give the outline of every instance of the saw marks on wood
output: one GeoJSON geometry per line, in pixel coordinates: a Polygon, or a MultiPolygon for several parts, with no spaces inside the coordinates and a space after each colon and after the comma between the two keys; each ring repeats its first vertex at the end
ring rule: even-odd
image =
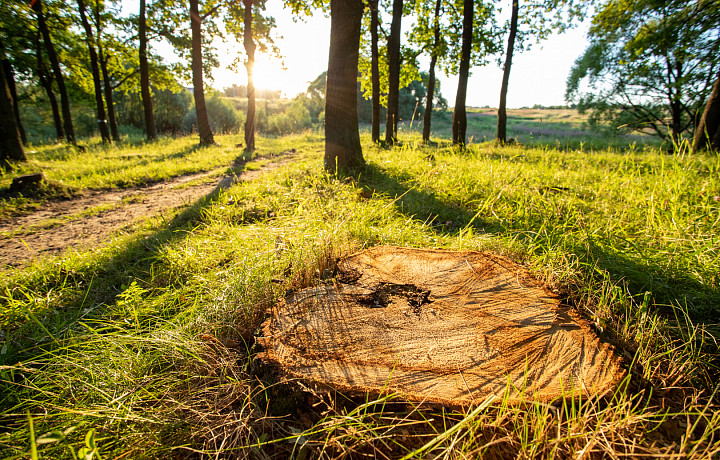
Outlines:
{"type": "Polygon", "coordinates": [[[376,247],[339,260],[337,277],[327,283],[288,295],[263,325],[263,337],[259,340],[265,351],[262,358],[280,366],[287,374],[345,390],[380,392],[397,392],[409,399],[463,405],[481,401],[490,394],[501,396],[509,387],[511,399],[530,398],[547,401],[562,395],[579,394],[599,394],[612,389],[625,374],[610,347],[600,342],[586,324],[520,266],[501,256],[473,251],[424,250],[394,247],[376,247]]]}

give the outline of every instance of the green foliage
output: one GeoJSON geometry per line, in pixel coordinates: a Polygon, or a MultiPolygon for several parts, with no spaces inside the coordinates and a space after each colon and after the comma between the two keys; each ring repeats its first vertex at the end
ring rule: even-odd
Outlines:
{"type": "MultiPolygon", "coordinates": [[[[217,133],[235,133],[239,131],[244,123],[244,114],[236,110],[231,102],[225,98],[220,97],[219,93],[213,92],[206,95],[206,103],[210,125],[213,131],[217,133]]],[[[194,107],[183,117],[183,132],[193,132],[197,131],[197,117],[194,107]]]]}
{"type": "MultiPolygon", "coordinates": [[[[280,51],[274,43],[275,18],[266,15],[266,0],[256,0],[252,2],[252,38],[258,52],[272,55],[278,59],[280,56],[280,51]]],[[[244,16],[245,8],[243,2],[238,1],[229,3],[224,19],[224,24],[228,33],[233,35],[239,44],[244,42],[244,16]]],[[[239,55],[229,67],[234,70],[238,70],[241,59],[239,55]]],[[[237,47],[240,49],[244,52],[244,48],[237,47]]],[[[257,83],[262,87],[262,82],[257,83]]]]}
{"type": "Polygon", "coordinates": [[[261,131],[270,134],[286,134],[299,132],[309,128],[313,125],[311,114],[307,106],[308,99],[301,95],[295,98],[286,110],[282,113],[268,117],[266,124],[261,131]]]}
{"type": "MultiPolygon", "coordinates": [[[[177,91],[165,90],[155,90],[152,95],[157,129],[159,133],[172,134],[177,134],[183,131],[183,121],[191,106],[192,98],[191,93],[183,88],[177,91]]],[[[142,131],[145,127],[143,105],[139,94],[135,93],[120,94],[116,101],[116,107],[120,124],[132,126],[142,131]]]]}
{"type": "Polygon", "coordinates": [[[710,86],[717,76],[717,68],[720,63],[720,43],[717,39],[720,10],[716,2],[702,1],[688,3],[675,0],[629,2],[614,0],[605,3],[594,18],[590,34],[590,46],[576,62],[568,79],[567,99],[577,103],[580,110],[589,110],[596,123],[609,123],[618,128],[633,131],[653,132],[660,137],[677,143],[682,136],[692,133],[697,115],[710,91],[710,86]]]}

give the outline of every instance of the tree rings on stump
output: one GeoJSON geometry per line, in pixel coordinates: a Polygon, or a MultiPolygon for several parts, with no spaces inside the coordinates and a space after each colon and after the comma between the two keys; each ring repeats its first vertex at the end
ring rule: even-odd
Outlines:
{"type": "Polygon", "coordinates": [[[426,250],[394,247],[374,247],[339,260],[335,278],[319,285],[292,293],[276,306],[264,324],[258,341],[264,349],[259,358],[279,367],[286,374],[344,390],[377,393],[396,392],[408,399],[455,405],[467,405],[481,401],[490,394],[501,396],[507,391],[511,400],[532,399],[547,401],[563,396],[597,395],[612,389],[625,373],[609,345],[601,343],[585,322],[519,265],[501,256],[473,251],[426,250]]]}

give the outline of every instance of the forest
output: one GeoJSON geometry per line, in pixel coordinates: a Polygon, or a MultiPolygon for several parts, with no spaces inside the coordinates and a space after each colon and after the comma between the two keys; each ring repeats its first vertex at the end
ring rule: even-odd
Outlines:
{"type": "Polygon", "coordinates": [[[720,322],[720,3],[708,0],[596,0],[328,0],[238,1],[3,0],[0,7],[0,453],[5,458],[641,458],[713,458],[720,454],[720,322]],[[514,58],[537,50],[547,38],[589,23],[587,45],[567,75],[564,105],[508,108],[514,58]],[[301,22],[318,15],[330,18],[329,49],[317,49],[328,64],[299,94],[286,95],[255,75],[256,58],[269,55],[281,60],[279,13],[301,22]],[[467,100],[482,88],[468,84],[471,74],[492,65],[503,70],[497,107],[473,107],[467,100]],[[226,66],[245,79],[219,89],[211,75],[226,66]],[[458,82],[451,95],[440,83],[440,74],[458,82]],[[236,42],[230,57],[218,44],[236,42]]]}

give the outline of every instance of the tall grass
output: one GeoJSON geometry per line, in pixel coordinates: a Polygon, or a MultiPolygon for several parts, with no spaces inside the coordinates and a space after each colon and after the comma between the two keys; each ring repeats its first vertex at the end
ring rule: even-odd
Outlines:
{"type": "MultiPolygon", "coordinates": [[[[429,149],[412,140],[390,150],[364,144],[368,167],[353,179],[323,174],[321,137],[310,134],[273,140],[259,139],[267,153],[297,148],[303,159],[206,197],[169,219],[154,218],[122,233],[105,246],[80,254],[69,252],[22,269],[6,270],[0,289],[0,452],[11,458],[26,458],[35,448],[39,457],[56,458],[90,454],[104,458],[217,457],[331,458],[370,455],[383,458],[473,458],[479,456],[533,458],[590,458],[632,456],[707,458],[720,453],[720,418],[717,401],[718,242],[720,209],[720,159],[635,151],[587,153],[481,144],[460,151],[444,144],[429,149]],[[304,382],[285,381],[253,360],[254,332],[268,309],[287,292],[317,282],[340,255],[377,244],[491,250],[508,255],[528,267],[592,322],[600,335],[626,357],[629,376],[614,393],[581,399],[566,397],[545,405],[528,394],[524,404],[508,405],[507,394],[465,410],[402,401],[393,395],[347,395],[322,391],[304,382]]],[[[207,149],[196,154],[212,156],[221,150],[207,149]]],[[[135,147],[116,151],[120,157],[135,147]]]]}

